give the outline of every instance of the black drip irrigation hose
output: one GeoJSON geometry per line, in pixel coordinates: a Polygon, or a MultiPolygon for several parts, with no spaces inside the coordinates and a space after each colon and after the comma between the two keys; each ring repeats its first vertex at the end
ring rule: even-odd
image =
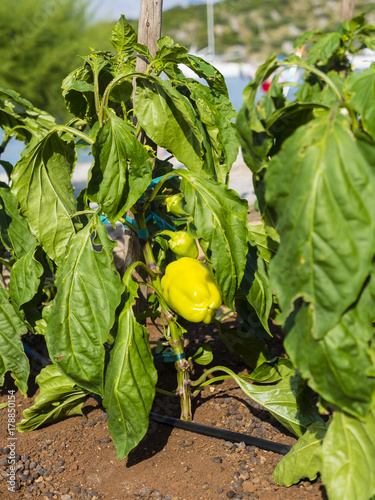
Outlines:
{"type": "Polygon", "coordinates": [[[150,419],[158,423],[161,423],[192,432],[228,441],[243,442],[250,446],[255,446],[261,449],[285,455],[290,451],[291,446],[284,444],[270,441],[218,428],[186,421],[150,412],[150,419]]]}
{"type": "MultiPolygon", "coordinates": [[[[181,420],[176,418],[150,412],[149,418],[155,422],[168,425],[192,432],[228,441],[239,442],[243,442],[247,445],[256,447],[265,450],[274,452],[280,454],[285,455],[290,451],[291,446],[284,444],[250,436],[218,428],[181,420]]],[[[43,367],[44,367],[52,363],[46,359],[37,352],[23,343],[26,354],[30,357],[35,359],[43,367]]],[[[99,399],[97,395],[93,394],[94,399],[99,399]]]]}

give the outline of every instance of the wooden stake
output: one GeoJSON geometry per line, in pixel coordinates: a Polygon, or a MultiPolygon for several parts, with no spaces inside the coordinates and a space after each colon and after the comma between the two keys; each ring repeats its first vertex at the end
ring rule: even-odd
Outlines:
{"type": "Polygon", "coordinates": [[[342,6],[341,19],[342,21],[346,20],[350,21],[354,16],[354,10],[355,0],[342,0],[342,6]]]}
{"type": "MultiPolygon", "coordinates": [[[[157,41],[161,36],[162,8],[163,0],[141,0],[138,29],[138,42],[147,46],[152,56],[154,56],[157,50],[157,41]]],[[[136,71],[145,72],[147,66],[147,62],[138,56],[136,66],[136,71]]]]}

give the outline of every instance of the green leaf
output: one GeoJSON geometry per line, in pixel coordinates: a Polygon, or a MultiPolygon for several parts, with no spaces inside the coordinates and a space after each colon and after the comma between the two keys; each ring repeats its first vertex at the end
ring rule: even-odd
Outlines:
{"type": "Polygon", "coordinates": [[[221,338],[230,351],[236,354],[246,364],[251,367],[256,367],[262,365],[269,360],[269,352],[265,342],[254,334],[246,325],[242,324],[235,328],[225,328],[223,324],[219,323],[218,325],[221,338]]]}
{"type": "Polygon", "coordinates": [[[247,202],[241,199],[235,191],[229,189],[223,184],[212,181],[201,173],[200,175],[181,169],[173,171],[183,178],[181,188],[186,203],[185,210],[192,218],[188,225],[189,233],[195,238],[202,238],[208,243],[211,262],[214,270],[215,277],[222,294],[224,302],[228,307],[233,308],[235,294],[239,287],[245,269],[247,248],[247,232],[246,228],[247,202]]]}
{"type": "Polygon", "coordinates": [[[89,174],[87,195],[90,200],[99,204],[109,220],[114,223],[129,209],[131,208],[144,192],[151,181],[152,175],[152,152],[140,144],[135,135],[135,128],[118,117],[113,112],[108,111],[108,119],[97,135],[93,148],[94,162],[89,174]]]}
{"type": "Polygon", "coordinates": [[[71,179],[74,157],[74,142],[67,143],[54,132],[44,138],[15,165],[12,174],[12,194],[18,199],[21,214],[27,218],[31,231],[41,244],[48,256],[59,265],[65,253],[67,244],[76,231],[71,217],[76,211],[76,201],[73,194],[71,179]]]}
{"type": "Polygon", "coordinates": [[[196,352],[191,358],[193,361],[200,365],[207,365],[211,363],[213,359],[213,355],[211,346],[207,344],[202,344],[204,345],[200,346],[196,352]]]}
{"type": "Polygon", "coordinates": [[[95,216],[84,229],[77,233],[71,241],[68,252],[58,272],[56,281],[57,293],[52,305],[47,305],[45,309],[53,308],[48,315],[45,336],[51,360],[55,363],[59,371],[78,385],[96,394],[103,395],[104,360],[105,352],[103,345],[106,341],[115,318],[115,311],[120,301],[123,286],[114,265],[112,251],[115,244],[109,239],[105,226],[100,221],[99,216],[95,216]]]}
{"type": "Polygon", "coordinates": [[[26,325],[22,322],[9,300],[8,294],[5,289],[0,288],[0,385],[2,386],[4,382],[4,374],[10,371],[20,392],[26,397],[28,388],[27,383],[30,369],[28,360],[24,352],[21,339],[21,335],[27,333],[26,325]]]}
{"type": "Polygon", "coordinates": [[[248,302],[253,307],[265,330],[271,335],[268,324],[268,321],[273,303],[273,297],[264,261],[260,255],[258,255],[256,248],[250,245],[249,248],[244,275],[240,286],[241,290],[245,295],[248,302]]]}
{"type": "Polygon", "coordinates": [[[321,470],[322,462],[322,443],[327,431],[327,425],[320,422],[316,422],[309,426],[305,433],[299,439],[288,454],[278,463],[273,473],[273,477],[276,483],[287,487],[297,483],[302,479],[306,479],[313,481],[321,470]]]}
{"type": "Polygon", "coordinates": [[[35,245],[13,265],[10,277],[9,289],[11,301],[14,303],[19,311],[23,305],[31,301],[37,293],[40,285],[41,277],[44,272],[43,266],[35,257],[37,249],[37,245],[35,245]]]}
{"type": "Polygon", "coordinates": [[[363,125],[363,129],[371,135],[375,140],[375,66],[373,66],[361,72],[350,74],[346,82],[346,90],[351,94],[349,102],[354,109],[361,115],[361,121],[363,125]]]}
{"type": "Polygon", "coordinates": [[[137,41],[137,35],[133,28],[127,21],[124,15],[122,14],[119,20],[113,29],[112,34],[111,43],[117,51],[119,55],[125,54],[129,54],[133,51],[134,45],[137,41]]]}
{"type": "Polygon", "coordinates": [[[323,443],[322,454],[323,461],[322,478],[330,500],[367,500],[375,494],[375,412],[373,408],[364,420],[360,420],[341,412],[336,413],[329,427],[323,443]]]}
{"type": "Polygon", "coordinates": [[[188,57],[188,61],[185,61],[184,64],[194,71],[199,77],[205,79],[211,89],[218,92],[224,96],[228,97],[228,92],[224,77],[214,66],[207,62],[203,59],[197,56],[189,54],[188,57]]]}
{"type": "Polygon", "coordinates": [[[11,250],[16,258],[20,258],[28,252],[36,243],[35,237],[31,234],[27,220],[27,219],[21,216],[17,207],[17,200],[11,193],[10,188],[1,183],[0,186],[0,204],[1,238],[4,245],[10,250],[11,250]]]}
{"type": "Polygon", "coordinates": [[[248,226],[249,234],[249,239],[251,244],[256,246],[258,250],[260,257],[268,264],[273,256],[275,255],[279,246],[280,240],[279,236],[274,228],[270,226],[268,226],[262,221],[260,224],[248,226]]]}
{"type": "Polygon", "coordinates": [[[325,63],[335,52],[339,48],[341,40],[341,34],[338,32],[334,32],[323,35],[314,43],[310,49],[307,59],[307,64],[325,63]]]}
{"type": "Polygon", "coordinates": [[[236,375],[232,374],[234,379],[245,393],[256,402],[263,406],[281,423],[291,432],[300,437],[311,424],[317,421],[322,421],[316,409],[311,403],[311,393],[306,386],[306,384],[300,377],[296,375],[284,378],[275,385],[267,386],[262,385],[258,386],[250,383],[236,375]]]}
{"type": "Polygon", "coordinates": [[[212,176],[222,182],[227,183],[228,175],[232,165],[237,158],[239,147],[239,141],[234,123],[230,121],[236,114],[228,98],[223,95],[213,91],[207,87],[199,83],[192,83],[188,85],[191,92],[190,97],[195,101],[200,119],[204,125],[208,138],[210,144],[207,146],[213,149],[214,171],[212,176]]]}
{"type": "Polygon", "coordinates": [[[357,304],[353,305],[342,317],[339,323],[335,326],[320,340],[316,340],[312,334],[312,307],[305,304],[300,305],[297,313],[293,314],[287,322],[286,329],[285,349],[295,365],[300,371],[303,377],[308,378],[310,387],[317,392],[328,402],[357,417],[362,417],[366,415],[370,407],[375,389],[375,380],[367,375],[372,366],[368,345],[373,335],[372,324],[375,305],[375,281],[374,276],[365,288],[357,304]]]}
{"type": "Polygon", "coordinates": [[[276,382],[286,377],[293,375],[294,369],[292,362],[286,358],[276,358],[276,360],[268,361],[264,362],[260,365],[248,376],[252,381],[260,383],[271,383],[276,382]]]}
{"type": "Polygon", "coordinates": [[[142,78],[137,78],[136,103],[136,114],[140,124],[149,138],[159,146],[165,148],[190,170],[200,172],[203,168],[203,148],[202,144],[203,138],[196,123],[196,117],[189,101],[170,85],[169,81],[164,81],[159,78],[153,78],[152,81],[142,78]]]}
{"type": "Polygon", "coordinates": [[[23,420],[17,426],[18,432],[26,432],[34,430],[44,425],[47,425],[65,417],[76,415],[82,415],[82,405],[89,394],[89,392],[79,387],[73,383],[66,377],[60,373],[54,365],[49,365],[41,370],[36,380],[40,390],[38,396],[35,398],[34,405],[23,412],[23,420]]]}
{"type": "Polygon", "coordinates": [[[46,112],[42,111],[35,107],[27,100],[21,97],[17,92],[0,88],[0,120],[1,126],[5,133],[15,136],[18,139],[27,143],[34,139],[42,139],[50,129],[56,125],[53,117],[46,112]]]}
{"type": "Polygon", "coordinates": [[[120,314],[118,324],[118,330],[113,348],[111,352],[110,359],[106,375],[103,404],[108,414],[108,426],[117,451],[117,459],[122,459],[139,443],[146,433],[149,423],[149,415],[155,394],[155,387],[157,380],[157,373],[155,369],[148,339],[148,334],[146,328],[135,320],[132,308],[137,296],[137,284],[132,279],[133,265],[128,268],[123,279],[125,286],[125,292],[124,307],[120,314]]]}
{"type": "MultiPolygon", "coordinates": [[[[364,282],[371,269],[374,245],[375,209],[375,174],[361,149],[360,142],[351,131],[349,122],[336,107],[330,112],[312,121],[295,132],[284,144],[280,153],[271,159],[265,177],[267,203],[274,207],[278,215],[276,228],[281,238],[279,250],[270,263],[270,279],[283,313],[279,320],[284,321],[293,308],[294,301],[299,297],[312,304],[314,336],[319,339],[338,322],[342,314],[357,298],[364,282]]],[[[367,146],[374,151],[375,146],[367,146]]]]}

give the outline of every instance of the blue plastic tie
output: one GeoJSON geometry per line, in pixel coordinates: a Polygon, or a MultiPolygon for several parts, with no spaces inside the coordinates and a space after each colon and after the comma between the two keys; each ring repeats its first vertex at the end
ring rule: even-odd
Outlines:
{"type": "Polygon", "coordinates": [[[150,212],[152,213],[147,217],[146,222],[147,223],[151,221],[152,219],[156,223],[161,230],[165,230],[167,229],[173,231],[177,231],[177,229],[172,226],[165,221],[155,213],[154,212],[150,212]]]}
{"type": "Polygon", "coordinates": [[[172,352],[163,352],[154,355],[154,361],[157,362],[174,362],[183,359],[185,359],[185,354],[183,353],[175,354],[172,352]]]}

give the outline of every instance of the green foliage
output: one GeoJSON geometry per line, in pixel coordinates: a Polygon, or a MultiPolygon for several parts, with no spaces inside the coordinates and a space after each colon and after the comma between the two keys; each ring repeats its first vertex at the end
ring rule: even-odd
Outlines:
{"type": "Polygon", "coordinates": [[[374,317],[375,299],[374,276],[375,179],[373,165],[375,142],[373,109],[374,93],[374,66],[358,74],[352,71],[348,55],[364,47],[371,47],[375,37],[375,26],[367,25],[362,15],[349,22],[342,23],[336,33],[323,34],[316,31],[304,34],[295,45],[312,44],[304,59],[291,56],[279,64],[273,55],[259,68],[256,76],[244,92],[244,105],[239,114],[237,122],[245,160],[253,172],[262,218],[262,233],[269,236],[277,232],[279,238],[260,238],[256,231],[251,237],[257,244],[258,254],[268,258],[268,277],[261,282],[274,289],[278,314],[276,320],[282,326],[285,337],[284,345],[292,363],[309,385],[319,396],[321,410],[332,417],[328,425],[313,424],[292,450],[279,464],[274,475],[276,482],[289,486],[304,478],[314,479],[321,472],[330,499],[353,498],[367,500],[375,494],[372,470],[375,466],[373,447],[373,405],[375,390],[374,357],[370,348],[374,338],[374,317]],[[282,66],[299,68],[305,73],[292,103],[283,98],[277,74],[283,70],[282,66]],[[258,87],[274,73],[276,74],[267,96],[256,107],[255,98],[258,87]]]}

